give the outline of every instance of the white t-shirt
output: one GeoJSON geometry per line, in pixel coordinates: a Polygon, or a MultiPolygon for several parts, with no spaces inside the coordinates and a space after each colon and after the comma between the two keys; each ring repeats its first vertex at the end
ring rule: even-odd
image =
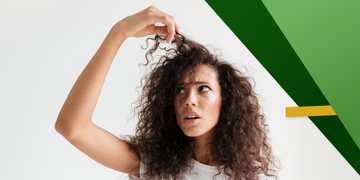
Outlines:
{"type": "MultiPolygon", "coordinates": [[[[203,164],[197,161],[192,159],[191,163],[195,164],[193,166],[193,170],[187,169],[185,173],[184,171],[183,177],[184,176],[183,180],[212,180],[213,176],[219,172],[216,166],[211,166],[203,164]]],[[[142,174],[144,173],[145,169],[145,167],[143,163],[141,163],[140,168],[140,178],[138,178],[134,176],[129,175],[129,180],[146,180],[142,178],[142,174]]],[[[227,180],[228,178],[228,176],[223,172],[220,173],[222,174],[217,175],[214,180],[227,180]]],[[[263,180],[264,180],[267,178],[262,174],[261,173],[260,178],[263,180]]]]}

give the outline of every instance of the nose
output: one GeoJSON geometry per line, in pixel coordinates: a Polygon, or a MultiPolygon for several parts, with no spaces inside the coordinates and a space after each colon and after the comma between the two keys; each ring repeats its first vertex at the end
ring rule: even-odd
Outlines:
{"type": "Polygon", "coordinates": [[[191,91],[189,91],[186,96],[185,99],[185,101],[184,106],[187,107],[191,106],[193,107],[197,107],[198,105],[198,103],[196,99],[196,95],[195,92],[191,91]]]}

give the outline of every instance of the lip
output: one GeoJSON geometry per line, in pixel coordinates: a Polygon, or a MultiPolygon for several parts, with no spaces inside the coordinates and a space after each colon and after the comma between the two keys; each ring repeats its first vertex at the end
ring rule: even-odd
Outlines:
{"type": "Polygon", "coordinates": [[[196,112],[194,111],[190,111],[186,112],[184,116],[184,120],[185,124],[190,126],[192,125],[196,125],[201,119],[200,115],[196,112]],[[186,119],[187,115],[188,116],[191,115],[192,115],[200,118],[195,119],[191,119],[190,121],[190,119],[186,119]]]}
{"type": "Polygon", "coordinates": [[[186,119],[187,116],[192,115],[200,118],[198,119],[201,119],[201,117],[197,112],[193,111],[188,111],[185,113],[183,118],[186,119]]]}

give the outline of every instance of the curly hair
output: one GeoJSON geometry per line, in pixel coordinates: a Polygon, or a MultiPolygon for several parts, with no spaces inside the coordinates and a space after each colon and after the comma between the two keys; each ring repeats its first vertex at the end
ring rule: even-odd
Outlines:
{"type": "Polygon", "coordinates": [[[180,179],[184,169],[193,167],[189,163],[193,156],[194,139],[185,135],[177,124],[174,107],[174,100],[176,83],[186,68],[203,64],[212,67],[218,74],[218,81],[221,88],[222,104],[219,120],[215,128],[211,144],[212,156],[223,166],[218,167],[219,173],[213,176],[219,175],[222,169],[232,179],[258,179],[260,174],[277,178],[276,172],[275,157],[272,153],[267,134],[269,130],[264,117],[261,113],[257,97],[250,82],[250,78],[246,76],[232,65],[209,52],[204,46],[187,38],[183,34],[180,38],[175,36],[171,44],[173,48],[163,48],[160,44],[165,42],[165,36],[157,35],[153,38],[148,38],[146,42],[147,49],[149,41],[155,41],[153,45],[146,54],[147,66],[154,58],[154,53],[159,49],[164,50],[165,54],[161,56],[159,61],[151,64],[151,70],[144,78],[142,82],[142,93],[133,112],[138,114],[138,122],[135,135],[126,141],[134,150],[146,168],[145,179],[180,179]]]}

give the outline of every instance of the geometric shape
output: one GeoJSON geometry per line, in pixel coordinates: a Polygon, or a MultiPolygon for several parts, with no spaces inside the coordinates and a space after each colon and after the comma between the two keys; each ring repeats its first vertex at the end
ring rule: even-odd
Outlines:
{"type": "Polygon", "coordinates": [[[339,152],[350,164],[359,175],[360,175],[360,151],[358,147],[343,124],[338,117],[339,116],[317,116],[313,117],[309,117],[313,123],[314,123],[333,145],[339,152]]]}
{"type": "MultiPolygon", "coordinates": [[[[262,1],[258,0],[244,1],[235,1],[227,2],[212,0],[205,0],[209,5],[263,66],[294,101],[299,106],[306,106],[309,104],[316,106],[321,106],[329,103],[300,59],[265,6],[262,1]]],[[[360,150],[340,120],[338,116],[310,116],[309,118],[318,128],[355,170],[360,176],[360,150]]],[[[349,108],[357,109],[351,106],[349,108]]]]}
{"type": "MultiPolygon", "coordinates": [[[[352,22],[357,22],[360,15],[360,1],[347,0],[343,1],[325,1],[327,0],[311,1],[307,0],[303,1],[262,0],[279,26],[299,56],[318,86],[336,112],[338,116],[360,149],[360,123],[358,113],[360,98],[358,94],[360,91],[360,85],[359,81],[360,73],[358,69],[360,65],[359,57],[360,53],[357,49],[360,41],[360,24],[352,22]],[[339,13],[334,13],[335,8],[339,13]]],[[[313,105],[327,105],[325,104],[312,104],[298,105],[300,106],[313,105]]]]}
{"type": "Polygon", "coordinates": [[[294,107],[286,107],[286,117],[293,117],[310,116],[329,116],[336,115],[335,111],[333,109],[330,105],[325,105],[327,106],[312,106],[294,107]]]}

